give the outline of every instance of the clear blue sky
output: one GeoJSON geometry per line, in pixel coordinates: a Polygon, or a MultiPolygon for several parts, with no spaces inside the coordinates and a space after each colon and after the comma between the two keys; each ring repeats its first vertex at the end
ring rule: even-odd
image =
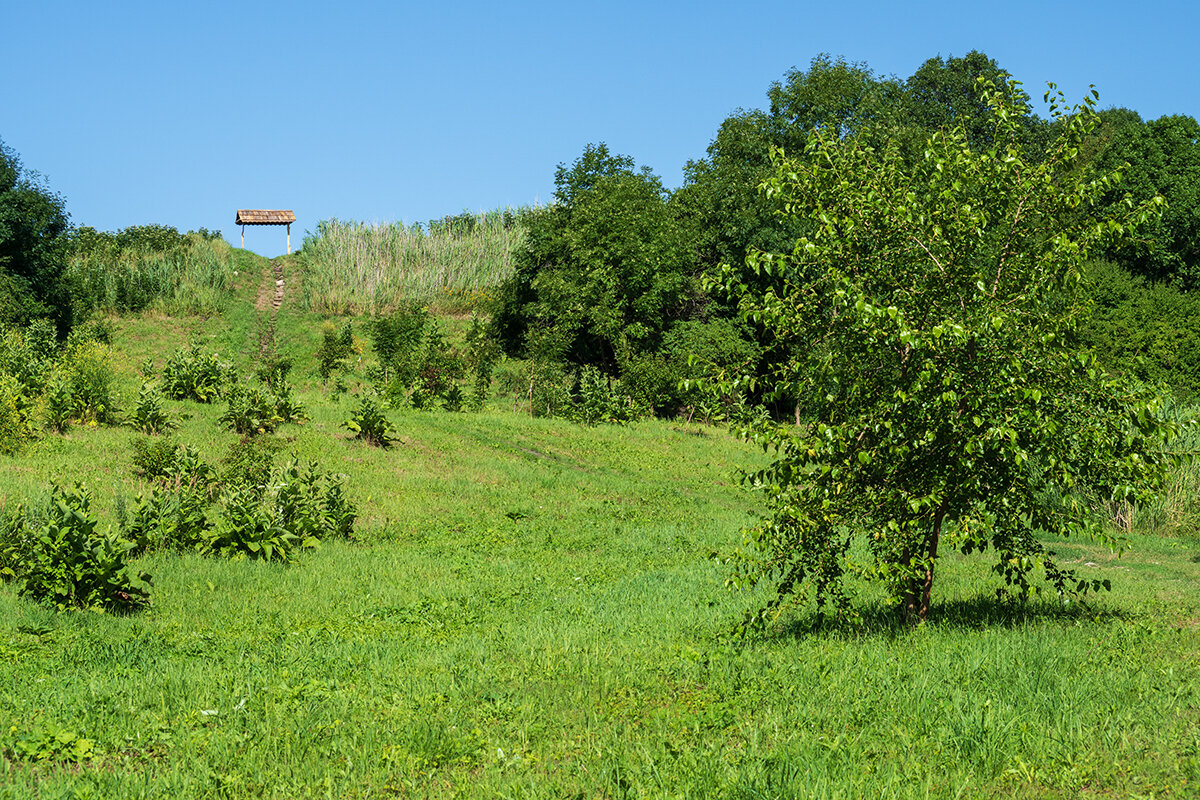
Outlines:
{"type": "MultiPolygon", "coordinates": [[[[322,218],[418,222],[452,213],[545,202],[553,195],[553,170],[598,140],[654,169],[670,187],[680,185],[684,163],[702,156],[722,120],[736,109],[762,107],[769,84],[823,52],[866,63],[879,74],[908,77],[928,58],[982,50],[1022,81],[1036,98],[1051,79],[1076,100],[1094,83],[1104,106],[1129,106],[1149,119],[1176,112],[1200,117],[1196,37],[1200,13],[1195,2],[841,2],[339,2],[81,2],[0,0],[4,45],[0,52],[0,138],[65,198],[73,223],[108,230],[146,223],[221,230],[237,243],[236,208],[292,208],[298,217],[293,242],[322,218]]],[[[247,229],[247,246],[268,256],[284,250],[281,230],[247,229]]]]}

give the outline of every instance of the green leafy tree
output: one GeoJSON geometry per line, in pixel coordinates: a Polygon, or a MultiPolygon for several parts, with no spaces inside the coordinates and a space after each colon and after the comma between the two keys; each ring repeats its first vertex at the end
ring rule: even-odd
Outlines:
{"type": "MultiPolygon", "coordinates": [[[[1107,255],[1135,274],[1152,281],[1168,283],[1182,290],[1200,289],[1200,124],[1191,116],[1171,115],[1145,123],[1136,112],[1124,109],[1102,111],[1098,139],[1100,146],[1095,154],[1097,168],[1105,170],[1121,170],[1124,176],[1122,187],[1137,201],[1145,201],[1160,194],[1168,202],[1162,216],[1140,232],[1136,246],[1110,251],[1107,255]]],[[[1107,200],[1115,206],[1123,201],[1123,192],[1111,192],[1107,200]]]]}
{"type": "Polygon", "coordinates": [[[898,81],[877,76],[867,65],[821,54],[812,59],[807,70],[793,69],[768,89],[769,110],[739,110],[723,122],[703,159],[691,162],[686,166],[687,182],[675,197],[694,229],[693,237],[703,266],[714,267],[719,263],[742,264],[749,249],[773,251],[789,245],[800,233],[805,221],[779,217],[777,205],[756,189],[773,171],[771,153],[776,147],[797,156],[803,154],[809,134],[817,128],[838,136],[893,129],[903,87],[898,81]]]}
{"type": "Polygon", "coordinates": [[[1153,216],[1161,201],[1103,216],[1094,210],[1113,181],[1081,171],[1079,149],[1096,122],[1091,97],[1080,107],[1065,110],[1059,94],[1049,107],[1061,135],[1045,153],[1027,153],[1023,121],[1029,112],[1019,95],[984,81],[981,95],[996,125],[987,150],[976,151],[962,126],[933,133],[914,164],[895,142],[874,148],[869,137],[840,137],[827,130],[814,130],[804,158],[781,157],[765,189],[792,216],[812,221],[812,230],[789,253],[752,253],[748,264],[760,281],[741,281],[741,270],[725,269],[725,283],[746,317],[760,323],[791,356],[767,372],[734,382],[800,395],[806,412],[802,425],[760,419],[747,427],[747,435],[777,454],[773,463],[753,478],[767,488],[772,514],[753,530],[734,582],[772,581],[778,592],[754,618],[761,622],[782,610],[786,600],[811,594],[819,607],[849,605],[847,577],[883,580],[906,618],[923,620],[930,606],[936,560],[946,550],[996,552],[995,572],[1020,594],[1032,591],[1039,572],[1057,592],[1075,592],[1101,588],[1059,565],[1041,543],[1042,535],[1103,534],[1102,502],[1140,500],[1158,486],[1169,463],[1161,448],[1178,428],[1163,420],[1155,394],[1108,377],[1074,338],[1087,306],[1079,274],[1086,252],[1153,216]]]}
{"type": "Polygon", "coordinates": [[[24,325],[40,317],[53,319],[62,335],[71,325],[71,299],[61,279],[67,258],[69,222],[63,199],[43,186],[36,175],[25,172],[17,155],[0,141],[0,323],[24,325]]]}
{"type": "Polygon", "coordinates": [[[536,352],[553,360],[595,365],[612,374],[634,353],[655,348],[664,330],[675,320],[684,317],[697,292],[691,247],[661,181],[646,169],[637,170],[629,157],[611,155],[604,144],[589,146],[570,169],[561,164],[556,174],[555,204],[529,216],[525,249],[517,255],[515,275],[503,286],[493,328],[508,353],[536,352]]]}
{"type": "MultiPolygon", "coordinates": [[[[993,146],[996,126],[993,116],[994,108],[980,97],[977,86],[980,80],[991,82],[998,90],[1016,95],[1018,102],[1025,99],[1018,83],[1005,73],[996,61],[980,51],[973,51],[962,57],[930,58],[904,83],[902,119],[905,125],[913,127],[925,135],[935,130],[957,127],[963,131],[970,146],[975,152],[982,152],[993,146]]],[[[1026,107],[1017,119],[1022,138],[1030,147],[1026,157],[1037,158],[1048,142],[1049,127],[1026,107]]]]}

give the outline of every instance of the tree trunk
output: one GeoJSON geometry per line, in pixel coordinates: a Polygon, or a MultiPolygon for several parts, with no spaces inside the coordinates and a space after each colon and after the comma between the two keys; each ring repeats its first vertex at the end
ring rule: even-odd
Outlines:
{"type": "MultiPolygon", "coordinates": [[[[931,533],[924,545],[925,567],[922,575],[913,579],[901,604],[901,614],[907,622],[914,624],[925,620],[931,603],[931,595],[934,576],[934,566],[936,561],[941,528],[947,511],[947,505],[945,500],[935,513],[931,533]]],[[[912,564],[912,556],[905,556],[905,566],[912,564]]]]}

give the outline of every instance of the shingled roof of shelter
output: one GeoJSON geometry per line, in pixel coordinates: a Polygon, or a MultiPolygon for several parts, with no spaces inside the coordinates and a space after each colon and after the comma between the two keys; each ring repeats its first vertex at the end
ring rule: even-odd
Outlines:
{"type": "Polygon", "coordinates": [[[292,210],[260,210],[238,209],[235,225],[276,225],[289,224],[295,222],[296,218],[292,210]]]}

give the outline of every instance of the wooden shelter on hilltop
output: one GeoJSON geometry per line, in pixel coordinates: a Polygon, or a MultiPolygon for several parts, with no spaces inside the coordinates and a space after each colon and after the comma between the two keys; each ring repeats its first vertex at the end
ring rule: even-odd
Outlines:
{"type": "Polygon", "coordinates": [[[241,246],[244,250],[244,230],[246,225],[287,225],[287,252],[291,254],[290,239],[290,224],[297,220],[292,210],[266,210],[238,209],[235,223],[241,226],[241,246]]]}

